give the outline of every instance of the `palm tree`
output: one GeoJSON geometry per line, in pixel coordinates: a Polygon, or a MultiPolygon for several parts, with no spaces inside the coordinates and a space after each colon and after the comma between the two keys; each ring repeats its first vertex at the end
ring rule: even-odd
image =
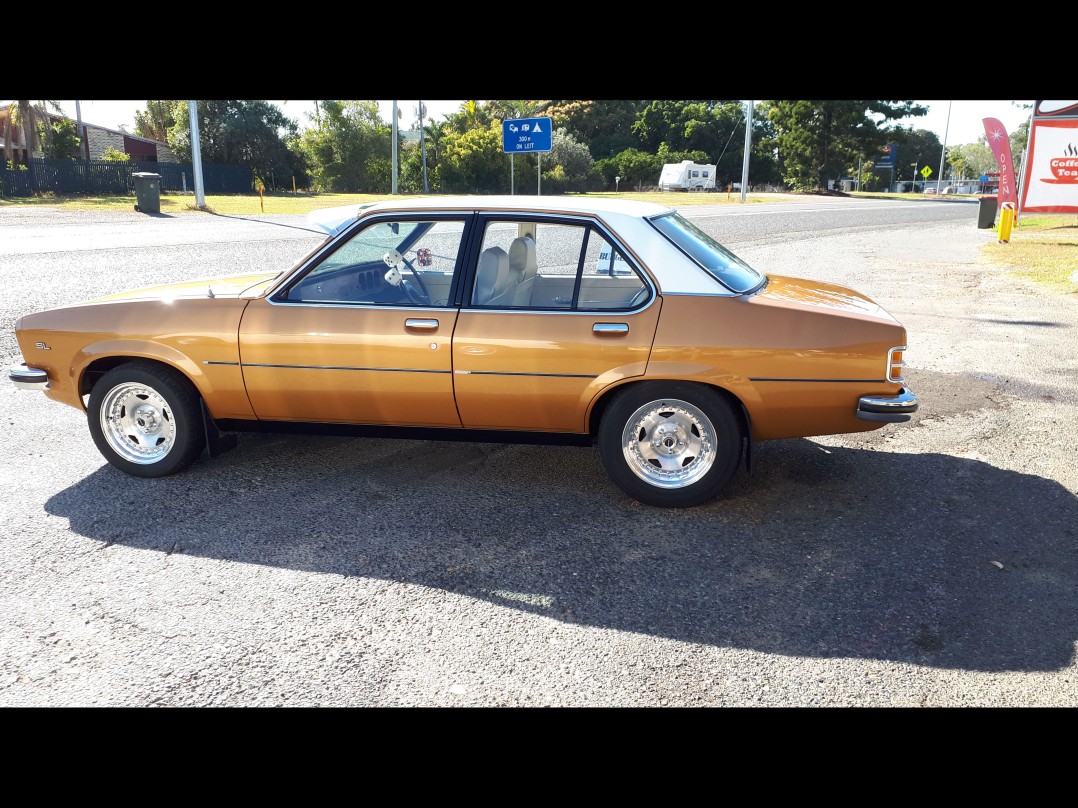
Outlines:
{"type": "Polygon", "coordinates": [[[438,163],[440,156],[440,147],[444,140],[445,132],[445,122],[440,123],[431,121],[423,129],[426,140],[432,150],[435,164],[438,163]]]}
{"type": "Polygon", "coordinates": [[[13,126],[14,120],[17,114],[17,106],[11,103],[8,107],[8,113],[5,122],[5,130],[3,134],[4,140],[4,154],[5,166],[12,162],[14,153],[12,140],[14,131],[13,126]]]}

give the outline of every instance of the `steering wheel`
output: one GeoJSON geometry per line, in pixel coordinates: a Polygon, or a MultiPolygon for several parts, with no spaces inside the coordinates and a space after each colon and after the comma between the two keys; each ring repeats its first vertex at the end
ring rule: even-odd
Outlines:
{"type": "Polygon", "coordinates": [[[430,305],[431,301],[429,295],[424,293],[418,286],[407,279],[402,278],[400,284],[401,287],[405,292],[412,303],[422,306],[430,305]]]}
{"type": "Polygon", "coordinates": [[[402,279],[401,285],[414,304],[421,305],[431,305],[431,298],[429,292],[424,282],[412,263],[413,262],[401,254],[401,260],[408,268],[418,284],[418,288],[406,280],[402,279]]]}

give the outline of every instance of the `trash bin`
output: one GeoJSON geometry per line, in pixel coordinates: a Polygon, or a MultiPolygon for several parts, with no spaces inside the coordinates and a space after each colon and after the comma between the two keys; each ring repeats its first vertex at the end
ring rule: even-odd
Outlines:
{"type": "Polygon", "coordinates": [[[160,183],[161,175],[149,172],[137,172],[132,174],[136,199],[135,211],[148,213],[160,213],[160,183]]]}
{"type": "Polygon", "coordinates": [[[998,206],[998,200],[996,195],[982,195],[979,199],[978,222],[978,229],[990,229],[994,227],[998,206]]]}

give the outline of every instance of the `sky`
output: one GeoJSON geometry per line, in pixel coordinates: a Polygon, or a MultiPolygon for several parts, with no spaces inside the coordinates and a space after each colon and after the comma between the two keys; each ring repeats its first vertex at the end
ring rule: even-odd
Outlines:
{"type": "MultiPolygon", "coordinates": [[[[952,101],[919,101],[915,102],[930,109],[926,116],[901,121],[902,125],[934,132],[942,143],[953,145],[975,143],[985,135],[983,119],[989,117],[998,119],[1010,134],[1029,118],[1029,109],[1024,110],[1018,105],[1031,105],[1033,101],[985,100],[956,100],[952,101]]],[[[82,101],[80,103],[83,122],[118,130],[123,126],[127,131],[134,132],[134,112],[145,110],[146,100],[116,101],[82,101]]],[[[303,128],[309,124],[308,114],[313,113],[313,101],[290,101],[271,101],[303,128]]],[[[441,121],[448,113],[458,112],[463,101],[457,100],[425,101],[428,120],[441,121]]],[[[402,127],[409,127],[416,118],[414,111],[417,100],[397,101],[402,127]]],[[[383,119],[389,121],[391,117],[392,101],[378,101],[383,119]]],[[[76,115],[75,101],[60,101],[66,115],[74,119],[76,115]]]]}

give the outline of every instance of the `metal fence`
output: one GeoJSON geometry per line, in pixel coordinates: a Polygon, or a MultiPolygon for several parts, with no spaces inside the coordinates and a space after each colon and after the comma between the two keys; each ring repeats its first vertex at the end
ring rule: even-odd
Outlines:
{"type": "MultiPolygon", "coordinates": [[[[21,166],[13,170],[5,167],[0,159],[0,197],[28,197],[40,193],[104,195],[112,194],[134,195],[132,175],[137,172],[149,172],[159,174],[161,191],[178,193],[194,190],[192,163],[179,163],[66,160],[36,158],[31,160],[29,167],[21,166]]],[[[202,164],[203,190],[211,194],[238,194],[255,192],[253,174],[249,167],[238,165],[202,164]]]]}

